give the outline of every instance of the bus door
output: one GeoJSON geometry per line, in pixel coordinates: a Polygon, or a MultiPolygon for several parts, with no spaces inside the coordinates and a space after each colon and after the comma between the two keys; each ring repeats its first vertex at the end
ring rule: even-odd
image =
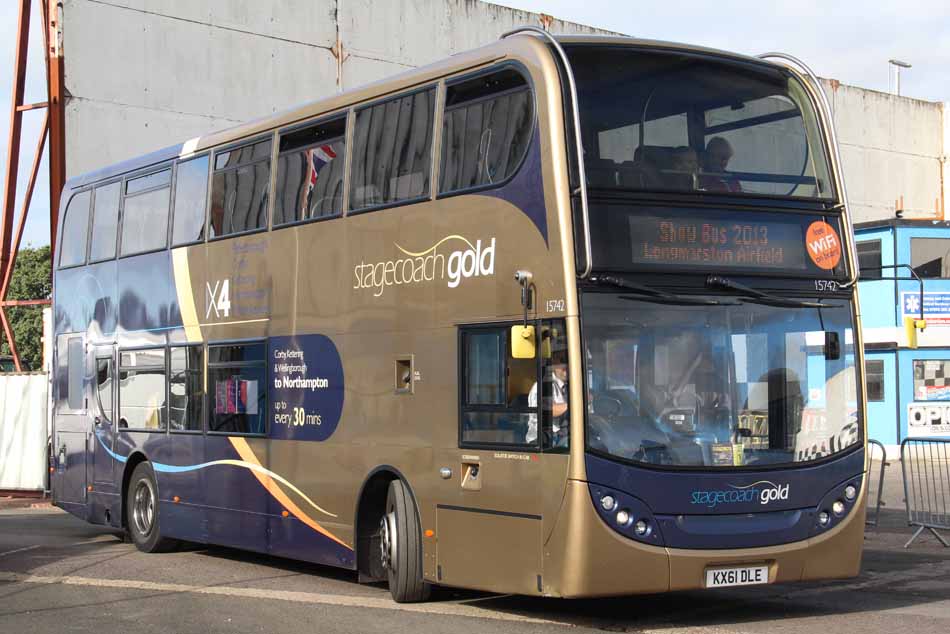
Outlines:
{"type": "Polygon", "coordinates": [[[532,594],[538,593],[542,583],[542,549],[546,503],[542,490],[547,456],[541,451],[565,452],[562,462],[566,462],[567,439],[566,390],[566,358],[552,357],[552,342],[542,335],[551,328],[538,324],[533,334],[535,353],[530,356],[517,350],[512,338],[512,324],[464,327],[460,333],[460,432],[458,449],[452,452],[451,464],[442,465],[453,472],[437,510],[438,538],[438,577],[445,584],[532,594]],[[558,402],[553,417],[544,408],[558,402]]]}
{"type": "Polygon", "coordinates": [[[114,487],[114,459],[112,455],[115,444],[115,408],[117,387],[115,345],[94,347],[94,371],[93,402],[89,408],[92,421],[93,463],[93,482],[97,491],[110,490],[114,487]]]}

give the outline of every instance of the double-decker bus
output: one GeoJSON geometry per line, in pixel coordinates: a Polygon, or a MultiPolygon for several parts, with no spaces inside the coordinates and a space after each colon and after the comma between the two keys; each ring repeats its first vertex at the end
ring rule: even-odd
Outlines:
{"type": "Polygon", "coordinates": [[[51,468],[55,504],[91,522],[126,530],[141,551],[165,551],[180,541],[223,545],[352,569],[363,580],[386,580],[396,601],[424,601],[433,584],[532,595],[586,597],[847,577],[859,572],[867,488],[863,370],[853,239],[830,114],[817,78],[792,57],[762,59],[678,44],[621,38],[557,37],[526,27],[476,51],[72,179],[66,186],[55,266],[54,432],[51,468]]]}

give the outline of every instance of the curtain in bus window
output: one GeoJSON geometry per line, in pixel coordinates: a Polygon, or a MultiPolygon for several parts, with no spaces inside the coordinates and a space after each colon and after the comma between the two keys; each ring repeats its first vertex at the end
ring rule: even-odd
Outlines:
{"type": "Polygon", "coordinates": [[[299,150],[282,154],[278,161],[278,196],[276,204],[274,222],[275,226],[299,221],[337,215],[342,209],[344,160],[345,146],[344,139],[340,138],[299,150]]]}
{"type": "Polygon", "coordinates": [[[169,420],[171,430],[183,430],[198,431],[202,430],[204,394],[202,371],[203,371],[203,352],[201,347],[194,346],[190,347],[174,347],[170,349],[169,406],[169,420]]]}
{"type": "Polygon", "coordinates": [[[358,209],[426,196],[429,191],[432,133],[435,91],[430,89],[363,109],[357,113],[355,132],[351,193],[351,209],[358,209]]]}
{"type": "Polygon", "coordinates": [[[133,429],[164,429],[166,425],[166,395],[165,350],[161,349],[127,351],[121,352],[119,379],[119,402],[120,406],[119,427],[133,429]]]}
{"type": "Polygon", "coordinates": [[[174,214],[172,236],[172,246],[186,244],[201,240],[204,234],[205,214],[207,194],[209,159],[208,155],[178,163],[175,190],[174,214]]]}
{"type": "Polygon", "coordinates": [[[125,198],[123,210],[121,242],[121,255],[123,256],[165,248],[167,239],[169,201],[170,191],[168,186],[125,198]]]}
{"type": "Polygon", "coordinates": [[[90,261],[94,262],[114,258],[116,254],[116,244],[118,220],[118,213],[121,183],[117,182],[97,188],[95,192],[93,223],[90,251],[90,261]]]}
{"type": "Polygon", "coordinates": [[[520,163],[529,143],[532,126],[531,94],[526,87],[512,92],[460,105],[446,112],[443,124],[442,159],[440,182],[440,191],[447,192],[500,182],[513,173],[520,163]]]}
{"type": "Polygon", "coordinates": [[[72,197],[67,208],[63,224],[62,237],[60,247],[60,266],[64,267],[77,265],[85,262],[91,192],[85,191],[72,197]]]}

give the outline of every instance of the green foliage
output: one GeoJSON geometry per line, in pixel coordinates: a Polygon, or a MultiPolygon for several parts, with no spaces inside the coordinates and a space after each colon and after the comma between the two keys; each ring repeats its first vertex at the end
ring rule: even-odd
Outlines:
{"type": "MultiPolygon", "coordinates": [[[[22,248],[19,253],[10,286],[7,299],[15,300],[49,299],[52,291],[50,279],[51,264],[49,245],[34,249],[22,248]]],[[[42,348],[43,325],[42,318],[42,306],[30,307],[11,307],[6,311],[12,327],[18,350],[24,370],[42,370],[43,353],[42,348]]],[[[3,342],[0,346],[0,354],[9,355],[10,351],[5,335],[0,328],[0,338],[3,342]]]]}

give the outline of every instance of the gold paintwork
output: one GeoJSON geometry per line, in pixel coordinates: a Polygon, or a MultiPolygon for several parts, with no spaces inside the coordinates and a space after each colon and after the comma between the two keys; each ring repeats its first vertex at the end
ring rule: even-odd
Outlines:
{"type": "MultiPolygon", "coordinates": [[[[423,538],[423,570],[428,581],[488,590],[569,597],[618,595],[703,587],[705,567],[727,563],[768,562],[771,582],[855,575],[859,563],[865,490],[856,503],[860,509],[819,539],[776,547],[722,551],[674,550],[635,543],[605,525],[592,505],[585,475],[583,408],[571,408],[572,444],[569,455],[458,448],[458,325],[495,322],[520,323],[523,316],[515,269],[534,272],[535,302],[530,318],[565,318],[570,362],[571,403],[584,403],[579,313],[569,188],[561,93],[556,65],[545,44],[530,36],[516,36],[417,70],[190,142],[190,154],[336,112],[352,111],[356,105],[417,86],[437,84],[437,109],[444,101],[444,79],[504,60],[518,60],[534,83],[548,229],[548,245],[526,215],[500,199],[476,193],[435,200],[436,176],[430,201],[176,249],[174,270],[179,294],[190,288],[191,297],[180,297],[187,340],[209,342],[317,332],[332,339],[343,359],[346,387],[343,414],[337,431],[325,442],[298,442],[248,438],[247,444],[259,460],[337,516],[322,524],[345,544],[355,545],[354,524],[359,491],[367,475],[383,464],[403,474],[419,506],[423,538]],[[423,251],[454,235],[470,241],[496,239],[495,275],[464,280],[465,289],[449,289],[443,281],[355,289],[355,267],[423,251]],[[216,317],[208,306],[205,284],[238,276],[253,281],[254,289],[266,289],[266,310],[253,316],[216,317]],[[414,371],[411,394],[394,391],[394,360],[411,355],[414,371]],[[563,300],[564,311],[546,312],[547,300],[563,300]],[[479,464],[478,486],[474,485],[465,464],[479,464]],[[451,478],[439,477],[442,466],[452,470],[451,478]],[[458,508],[495,511],[475,514],[458,508]]],[[[563,38],[567,41],[593,41],[632,45],[674,47],[670,44],[620,38],[563,38]]],[[[433,171],[438,171],[440,123],[433,144],[433,171]]],[[[679,49],[738,57],[742,56],[677,45],[679,49]]],[[[289,490],[289,499],[302,506],[300,496],[289,490]]],[[[352,138],[354,117],[350,116],[346,136],[352,138]]],[[[347,179],[353,161],[347,151],[347,179]]]]}

